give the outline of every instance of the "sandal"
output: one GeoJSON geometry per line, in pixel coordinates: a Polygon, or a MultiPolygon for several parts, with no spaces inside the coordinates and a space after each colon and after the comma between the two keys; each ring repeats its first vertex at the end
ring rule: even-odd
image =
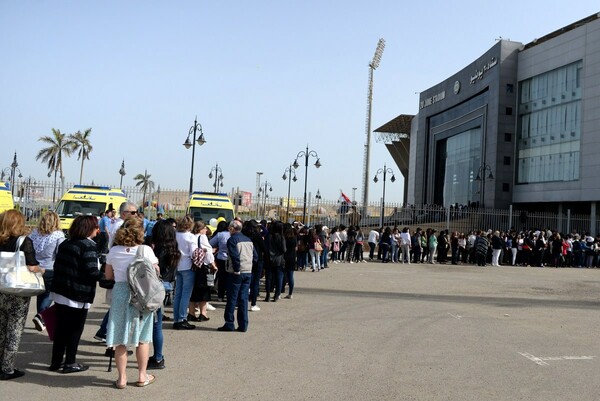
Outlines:
{"type": "Polygon", "coordinates": [[[119,384],[118,380],[117,379],[114,383],[115,388],[120,389],[125,389],[127,385],[127,382],[126,382],[123,384],[119,384]]]}
{"type": "Polygon", "coordinates": [[[143,387],[147,386],[151,384],[156,380],[155,376],[150,374],[146,374],[146,380],[142,382],[143,381],[140,381],[136,382],[136,386],[139,387],[143,387]]]}

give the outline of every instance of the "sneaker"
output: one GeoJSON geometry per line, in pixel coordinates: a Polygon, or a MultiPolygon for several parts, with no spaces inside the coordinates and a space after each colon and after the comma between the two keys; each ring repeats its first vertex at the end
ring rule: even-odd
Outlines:
{"type": "Polygon", "coordinates": [[[214,311],[217,309],[209,303],[208,302],[206,307],[208,311],[214,311]]]}
{"type": "Polygon", "coordinates": [[[251,306],[250,311],[256,312],[261,310],[259,306],[257,305],[253,305],[255,306],[251,306]]]}
{"type": "Polygon", "coordinates": [[[350,260],[350,264],[353,264],[355,262],[351,261],[350,260]]]}
{"type": "Polygon", "coordinates": [[[150,357],[147,364],[147,369],[151,370],[154,369],[163,369],[165,368],[165,364],[164,357],[161,361],[157,361],[153,358],[155,357],[150,357]]]}
{"type": "Polygon", "coordinates": [[[363,263],[367,263],[367,261],[366,260],[362,260],[363,263]]]}
{"type": "Polygon", "coordinates": [[[293,299],[293,295],[288,295],[283,298],[287,299],[293,299]]]}
{"type": "Polygon", "coordinates": [[[105,343],[106,341],[106,337],[98,334],[95,334],[93,338],[98,341],[105,343]]]}
{"type": "Polygon", "coordinates": [[[35,326],[36,330],[41,332],[41,331],[45,330],[45,325],[42,318],[39,314],[36,314],[33,319],[32,319],[35,326]]]}

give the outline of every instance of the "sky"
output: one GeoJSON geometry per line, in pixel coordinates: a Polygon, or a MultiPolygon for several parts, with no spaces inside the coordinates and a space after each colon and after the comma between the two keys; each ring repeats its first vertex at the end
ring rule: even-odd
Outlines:
{"type": "MultiPolygon", "coordinates": [[[[305,147],[319,155],[322,168],[313,167],[316,158],[309,158],[307,191],[314,195],[318,189],[324,199],[336,200],[342,192],[361,200],[369,66],[380,37],[387,41],[379,68],[374,73],[373,105],[371,123],[373,130],[401,114],[417,114],[420,93],[457,72],[493,46],[499,37],[525,43],[600,11],[598,1],[579,0],[571,3],[544,0],[491,2],[455,1],[408,2],[395,0],[243,1],[62,1],[0,0],[0,170],[9,166],[16,151],[21,174],[47,181],[47,166],[34,158],[43,145],[38,138],[52,134],[52,127],[66,134],[91,128],[93,150],[84,166],[84,183],[119,186],[121,160],[125,160],[124,186],[134,185],[134,176],[146,170],[160,190],[189,188],[192,150],[182,147],[197,116],[207,143],[195,149],[194,190],[212,190],[209,172],[218,163],[224,176],[224,190],[256,191],[256,172],[263,172],[261,179],[271,184],[274,196],[287,196],[288,183],[280,177],[305,147]]],[[[386,202],[402,202],[403,178],[383,143],[373,133],[371,141],[369,201],[379,201],[383,183],[371,181],[377,170],[385,165],[393,170],[398,181],[386,183],[386,202]]],[[[80,161],[74,156],[63,161],[66,182],[79,181],[80,161]]],[[[300,159],[290,196],[302,197],[304,189],[304,159],[300,159]]]]}

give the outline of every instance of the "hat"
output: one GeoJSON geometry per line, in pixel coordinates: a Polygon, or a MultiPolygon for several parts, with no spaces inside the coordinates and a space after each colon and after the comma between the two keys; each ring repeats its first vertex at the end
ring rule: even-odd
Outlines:
{"type": "Polygon", "coordinates": [[[328,227],[324,225],[322,228],[324,230],[329,230],[329,228],[328,227]]]}

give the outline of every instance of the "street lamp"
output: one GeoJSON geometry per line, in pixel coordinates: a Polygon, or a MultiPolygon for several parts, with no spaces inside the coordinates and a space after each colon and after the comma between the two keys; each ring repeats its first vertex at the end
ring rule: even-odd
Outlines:
{"type": "Polygon", "coordinates": [[[290,198],[291,183],[292,181],[296,182],[297,180],[295,169],[292,164],[290,166],[286,168],[282,177],[283,181],[288,180],[288,190],[287,199],[286,218],[286,222],[289,221],[290,198]],[[293,178],[292,176],[293,173],[293,178]]]}
{"type": "Polygon", "coordinates": [[[120,170],[119,171],[120,177],[121,175],[120,182],[120,187],[118,188],[122,189],[122,186],[123,176],[127,175],[126,174],[124,162],[124,159],[123,159],[120,170]]]}
{"type": "Polygon", "coordinates": [[[267,189],[270,193],[273,190],[271,185],[269,182],[265,181],[262,185],[259,190],[259,194],[261,191],[263,194],[263,211],[262,215],[263,219],[265,219],[266,209],[266,200],[268,197],[267,189]],[[264,185],[264,190],[263,188],[264,185]]]}
{"type": "Polygon", "coordinates": [[[15,177],[15,173],[17,172],[19,173],[18,178],[22,178],[23,177],[21,173],[20,169],[18,169],[17,154],[15,151],[13,161],[10,166],[2,170],[1,174],[0,175],[0,180],[3,181],[6,176],[10,173],[11,193],[12,196],[14,196],[15,177]]]}
{"type": "Polygon", "coordinates": [[[296,169],[299,167],[298,158],[303,157],[305,158],[305,175],[303,203],[303,219],[302,223],[306,225],[306,217],[307,195],[307,180],[308,164],[309,156],[315,157],[317,159],[314,165],[317,169],[321,167],[320,159],[317,153],[313,150],[309,151],[308,144],[305,151],[300,151],[297,155],[295,160],[292,166],[296,169]]]}
{"type": "Polygon", "coordinates": [[[192,155],[191,168],[190,179],[189,194],[191,195],[193,191],[193,177],[194,167],[195,151],[195,147],[196,143],[201,147],[206,141],[203,134],[202,127],[197,121],[197,117],[196,117],[193,125],[190,129],[186,140],[183,145],[187,149],[192,148],[192,155]],[[196,137],[198,130],[200,134],[199,138],[196,137]],[[194,140],[190,141],[190,135],[193,135],[193,139],[194,140]]]}
{"type": "Polygon", "coordinates": [[[376,174],[373,180],[376,184],[378,181],[378,175],[382,173],[383,175],[383,191],[380,218],[380,223],[381,221],[380,227],[384,226],[385,201],[386,181],[386,177],[388,173],[392,175],[390,179],[392,183],[396,180],[392,169],[388,168],[384,163],[384,167],[377,170],[376,174]]]}
{"type": "Polygon", "coordinates": [[[475,181],[479,181],[481,184],[481,204],[482,208],[484,207],[485,197],[485,184],[486,180],[493,180],[494,178],[491,166],[485,163],[484,163],[478,168],[478,172],[475,181]],[[487,177],[486,175],[487,172],[487,177]]]}
{"type": "Polygon", "coordinates": [[[215,172],[214,176],[215,180],[213,184],[214,192],[218,192],[219,187],[223,187],[224,186],[223,181],[224,177],[222,173],[222,169],[218,166],[218,162],[211,170],[208,176],[210,180],[211,179],[213,178],[213,171],[215,172]]]}

